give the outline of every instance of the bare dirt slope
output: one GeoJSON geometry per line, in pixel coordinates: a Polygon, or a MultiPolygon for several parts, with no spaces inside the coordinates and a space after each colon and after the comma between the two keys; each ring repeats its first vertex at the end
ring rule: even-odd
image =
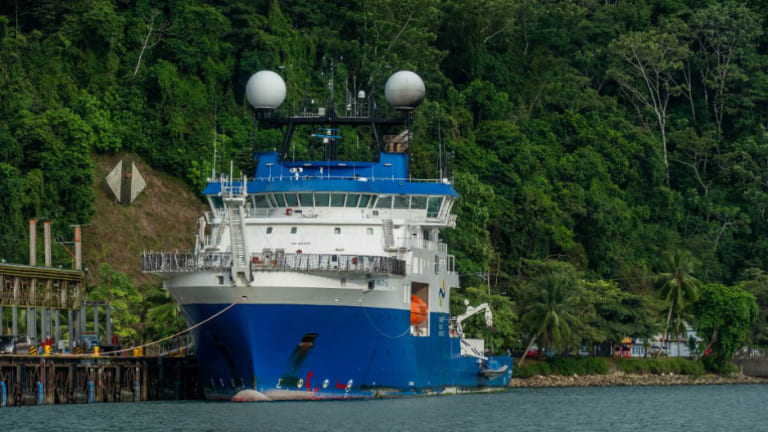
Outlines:
{"type": "Polygon", "coordinates": [[[148,185],[130,206],[122,206],[115,200],[104,179],[110,171],[126,154],[94,156],[94,188],[95,192],[94,213],[90,224],[83,229],[83,252],[84,262],[89,268],[89,283],[98,282],[98,270],[101,263],[107,263],[113,268],[132,277],[137,285],[158,282],[154,276],[143,274],[140,268],[140,256],[143,251],[192,251],[197,218],[207,209],[200,197],[179,180],[152,169],[137,156],[129,155],[148,185]]]}

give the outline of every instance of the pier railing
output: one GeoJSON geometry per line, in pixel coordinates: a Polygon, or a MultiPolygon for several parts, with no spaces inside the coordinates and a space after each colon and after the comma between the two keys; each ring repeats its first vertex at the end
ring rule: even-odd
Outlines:
{"type": "MultiPolygon", "coordinates": [[[[258,253],[251,255],[250,264],[251,271],[338,272],[344,272],[369,274],[386,274],[404,276],[406,272],[406,262],[392,257],[361,255],[318,254],[280,254],[258,253]]],[[[149,272],[181,272],[204,271],[230,271],[232,264],[231,253],[161,253],[150,252],[142,254],[141,265],[142,271],[149,272]]]]}
{"type": "Polygon", "coordinates": [[[85,296],[85,273],[81,271],[11,264],[0,264],[0,306],[43,307],[59,309],[78,309],[85,296]]]}

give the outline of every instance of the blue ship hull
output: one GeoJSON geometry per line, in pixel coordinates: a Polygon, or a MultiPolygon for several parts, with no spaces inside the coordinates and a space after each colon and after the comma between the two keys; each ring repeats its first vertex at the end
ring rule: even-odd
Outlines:
{"type": "MultiPolygon", "coordinates": [[[[243,390],[254,391],[271,399],[349,398],[441,393],[445,391],[476,391],[482,388],[508,386],[512,373],[512,358],[498,357],[485,361],[472,357],[461,356],[460,339],[449,336],[448,314],[430,313],[431,335],[426,337],[412,336],[410,330],[410,311],[356,307],[302,305],[248,304],[238,305],[195,331],[197,354],[202,368],[201,373],[207,397],[213,399],[231,399],[243,390]],[[497,376],[483,372],[489,368],[505,371],[497,376]]],[[[185,304],[183,308],[191,322],[199,322],[223,309],[226,305],[185,304]]]]}

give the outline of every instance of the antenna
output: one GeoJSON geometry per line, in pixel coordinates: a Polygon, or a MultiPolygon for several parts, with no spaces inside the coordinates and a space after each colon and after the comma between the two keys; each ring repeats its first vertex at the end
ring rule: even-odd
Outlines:
{"type": "Polygon", "coordinates": [[[217,150],[216,146],[217,140],[217,125],[218,124],[214,123],[214,128],[213,149],[213,157],[212,172],[211,179],[215,179],[216,177],[216,166],[217,150]]]}
{"type": "Polygon", "coordinates": [[[334,88],[334,71],[335,67],[333,58],[331,58],[330,63],[330,77],[328,83],[330,95],[328,106],[328,112],[329,118],[336,116],[333,112],[334,88]]]}
{"type": "Polygon", "coordinates": [[[438,154],[439,162],[438,160],[439,172],[439,177],[442,181],[443,177],[443,169],[442,148],[443,144],[442,140],[441,127],[441,118],[439,115],[438,120],[438,154]]]}
{"type": "MultiPolygon", "coordinates": [[[[212,180],[216,178],[216,164],[217,150],[216,146],[217,140],[217,121],[214,122],[213,146],[213,154],[212,173],[211,178],[212,180]]],[[[214,104],[215,120],[217,119],[218,113],[217,100],[214,100],[214,104]]]]}

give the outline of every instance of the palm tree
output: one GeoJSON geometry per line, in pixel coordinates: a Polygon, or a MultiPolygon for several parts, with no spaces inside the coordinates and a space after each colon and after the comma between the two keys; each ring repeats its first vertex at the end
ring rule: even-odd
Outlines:
{"type": "Polygon", "coordinates": [[[522,366],[526,354],[540,337],[546,346],[559,346],[568,340],[574,329],[580,325],[578,296],[580,292],[573,273],[560,269],[556,269],[534,279],[530,285],[524,287],[519,298],[521,321],[522,325],[528,328],[532,337],[517,366],[522,366]]]}
{"type": "Polygon", "coordinates": [[[668,345],[669,339],[670,324],[674,313],[675,319],[675,335],[679,334],[683,321],[683,314],[686,308],[698,299],[698,288],[702,283],[692,275],[697,262],[690,252],[677,249],[673,252],[665,252],[665,266],[671,271],[657,275],[657,284],[660,288],[660,294],[669,304],[664,335],[668,345]]]}

